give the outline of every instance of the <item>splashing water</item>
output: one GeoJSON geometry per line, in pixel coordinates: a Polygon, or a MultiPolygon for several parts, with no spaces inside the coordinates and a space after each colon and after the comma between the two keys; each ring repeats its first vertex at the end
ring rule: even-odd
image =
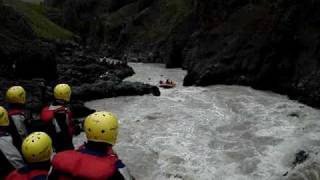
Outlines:
{"type": "MultiPolygon", "coordinates": [[[[128,166],[137,180],[180,180],[276,180],[284,178],[294,179],[304,173],[305,168],[311,165],[315,172],[320,169],[316,163],[307,163],[292,170],[296,152],[303,149],[315,155],[311,159],[315,159],[320,149],[320,127],[319,123],[320,111],[287,99],[287,97],[268,92],[257,91],[247,87],[234,86],[182,87],[182,80],[185,75],[184,71],[177,69],[164,69],[164,65],[156,64],[131,64],[137,74],[127,80],[132,81],[140,81],[152,84],[157,84],[159,80],[164,80],[168,78],[177,82],[177,88],[161,90],[162,95],[158,97],[151,96],[119,97],[88,102],[86,106],[100,110],[105,110],[113,112],[118,115],[120,122],[120,129],[118,142],[115,148],[121,158],[128,166]],[[282,175],[289,171],[287,177],[282,175]],[[300,173],[298,169],[302,169],[300,173]]],[[[84,139],[82,134],[78,140],[78,144],[84,139]]]]}

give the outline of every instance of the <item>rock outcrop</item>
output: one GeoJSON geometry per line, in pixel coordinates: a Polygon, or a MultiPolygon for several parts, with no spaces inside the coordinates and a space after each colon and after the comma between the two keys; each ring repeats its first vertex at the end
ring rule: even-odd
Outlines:
{"type": "Polygon", "coordinates": [[[224,1],[220,3],[211,1],[198,1],[198,12],[203,12],[200,16],[201,28],[190,40],[184,54],[184,59],[185,67],[189,70],[184,82],[187,85],[236,84],[253,86],[258,89],[272,90],[280,93],[287,94],[291,97],[313,106],[319,107],[320,100],[319,91],[320,85],[318,76],[320,68],[318,61],[319,57],[319,39],[320,31],[318,30],[320,3],[316,1],[295,1],[279,0],[275,1],[224,1]]]}
{"type": "Polygon", "coordinates": [[[69,42],[70,43],[63,42],[57,46],[59,50],[57,62],[59,78],[53,83],[64,82],[73,85],[73,98],[84,101],[102,98],[129,95],[135,95],[152,94],[157,96],[161,95],[157,87],[137,82],[125,82],[122,80],[134,74],[133,68],[129,67],[127,63],[123,61],[103,57],[99,57],[96,53],[88,51],[77,43],[69,42]]]}

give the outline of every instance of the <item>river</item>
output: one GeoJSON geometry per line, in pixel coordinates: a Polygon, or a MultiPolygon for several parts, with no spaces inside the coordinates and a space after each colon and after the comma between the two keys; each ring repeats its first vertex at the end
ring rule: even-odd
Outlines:
{"type": "Polygon", "coordinates": [[[319,123],[320,115],[319,111],[291,100],[284,96],[269,92],[258,91],[248,87],[219,85],[206,87],[183,87],[182,82],[186,72],[180,69],[166,69],[160,64],[130,64],[137,74],[127,79],[129,81],[139,81],[157,85],[159,80],[169,78],[177,82],[177,87],[173,89],[162,89],[160,97],[148,95],[143,96],[121,97],[97,100],[85,103],[89,107],[98,110],[105,110],[113,112],[118,116],[120,123],[119,139],[115,148],[122,160],[126,163],[137,180],[223,180],[271,180],[280,179],[284,173],[292,168],[296,152],[303,150],[316,154],[320,149],[320,127],[319,123]]]}

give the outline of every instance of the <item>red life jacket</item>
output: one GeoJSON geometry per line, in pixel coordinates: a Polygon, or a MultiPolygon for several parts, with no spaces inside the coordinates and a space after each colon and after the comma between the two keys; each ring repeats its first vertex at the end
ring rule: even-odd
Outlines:
{"type": "Polygon", "coordinates": [[[51,109],[49,108],[51,107],[47,106],[43,108],[40,114],[40,120],[41,120],[46,123],[52,123],[53,119],[55,118],[54,116],[55,112],[62,111],[66,114],[67,117],[68,131],[69,136],[72,137],[74,133],[74,125],[72,119],[72,112],[67,108],[63,106],[61,106],[55,109],[51,109]]]}
{"type": "Polygon", "coordinates": [[[44,170],[32,170],[28,172],[24,173],[21,173],[17,170],[15,170],[9,174],[5,179],[6,180],[30,180],[38,176],[46,176],[48,175],[48,171],[44,170]]]}
{"type": "Polygon", "coordinates": [[[16,115],[25,115],[23,110],[19,109],[10,109],[9,111],[8,109],[8,114],[9,116],[16,115]]]}
{"type": "Polygon", "coordinates": [[[116,163],[119,161],[117,155],[113,154],[107,154],[104,156],[97,156],[88,154],[73,150],[69,150],[56,154],[52,161],[53,169],[64,174],[59,177],[59,180],[73,180],[77,179],[100,180],[105,180],[113,176],[117,171],[116,163]]]}

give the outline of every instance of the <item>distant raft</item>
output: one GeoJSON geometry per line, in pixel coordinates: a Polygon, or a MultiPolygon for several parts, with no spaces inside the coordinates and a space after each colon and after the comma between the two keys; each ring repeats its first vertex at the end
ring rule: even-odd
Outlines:
{"type": "Polygon", "coordinates": [[[176,85],[176,83],[172,81],[168,81],[168,80],[164,82],[162,81],[159,82],[159,87],[167,89],[174,88],[176,85]]]}

